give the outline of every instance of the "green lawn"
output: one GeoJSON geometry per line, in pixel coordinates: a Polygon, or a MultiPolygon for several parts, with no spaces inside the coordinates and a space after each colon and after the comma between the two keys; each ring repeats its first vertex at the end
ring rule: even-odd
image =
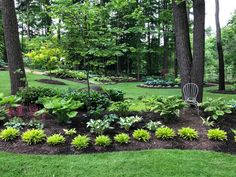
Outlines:
{"type": "Polygon", "coordinates": [[[236,157],[233,155],[212,152],[198,151],[165,150],[147,150],[149,151],[126,152],[107,153],[95,154],[72,155],[64,156],[60,155],[56,156],[32,155],[18,155],[0,152],[0,177],[14,177],[12,176],[22,177],[89,177],[167,177],[235,177],[236,171],[236,157]]]}
{"type": "MultiPolygon", "coordinates": [[[[135,99],[141,96],[150,97],[148,96],[156,95],[165,96],[176,95],[180,95],[180,89],[152,89],[135,87],[141,83],[142,82],[135,82],[133,83],[122,83],[111,85],[103,85],[103,87],[108,88],[119,89],[123,90],[126,94],[127,97],[131,98],[135,98],[135,99]]],[[[42,84],[34,80],[45,78],[49,78],[50,77],[28,73],[27,76],[28,81],[30,86],[41,86],[51,88],[63,89],[72,88],[80,88],[87,87],[85,86],[87,85],[74,82],[58,79],[55,80],[60,80],[66,83],[68,85],[64,86],[58,86],[46,84],[42,84]]],[[[10,93],[10,85],[9,76],[8,72],[4,71],[0,71],[0,92],[2,92],[7,95],[11,94],[10,93]]],[[[215,98],[222,97],[227,100],[232,99],[236,99],[236,95],[220,94],[214,94],[207,91],[213,89],[218,89],[215,87],[211,87],[209,88],[205,88],[204,94],[204,98],[205,100],[208,96],[209,97],[215,98]]]]}

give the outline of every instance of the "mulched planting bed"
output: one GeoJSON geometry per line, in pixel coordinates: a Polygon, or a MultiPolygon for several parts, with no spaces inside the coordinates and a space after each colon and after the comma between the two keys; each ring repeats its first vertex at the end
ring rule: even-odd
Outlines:
{"type": "Polygon", "coordinates": [[[66,85],[64,82],[56,80],[44,79],[40,79],[35,81],[48,84],[57,85],[66,85]]]}
{"type": "MultiPolygon", "coordinates": [[[[137,85],[137,87],[143,88],[158,89],[177,89],[181,87],[177,85],[175,86],[156,86],[150,85],[140,84],[142,85],[137,85]]],[[[216,84],[212,83],[208,83],[203,86],[205,87],[209,87],[218,86],[216,84]]]]}
{"type": "MultiPolygon", "coordinates": [[[[122,151],[138,150],[147,149],[157,149],[161,148],[172,149],[188,149],[209,150],[225,152],[236,154],[236,144],[233,139],[233,134],[229,133],[228,137],[228,141],[224,142],[211,141],[207,138],[207,134],[208,128],[202,125],[202,120],[191,109],[187,109],[182,112],[181,119],[171,122],[166,122],[161,118],[159,114],[150,112],[146,113],[130,113],[130,115],[138,115],[144,118],[143,122],[139,123],[128,132],[131,138],[131,142],[129,144],[123,145],[118,144],[113,141],[112,145],[108,147],[100,147],[93,145],[94,143],[95,135],[90,133],[88,128],[86,128],[86,123],[89,119],[85,113],[80,113],[78,118],[73,120],[70,125],[60,125],[51,117],[46,117],[42,118],[42,122],[43,122],[45,126],[44,130],[48,136],[57,133],[61,133],[63,136],[63,128],[76,128],[78,134],[87,134],[91,138],[91,142],[90,146],[86,149],[82,151],[78,151],[73,148],[70,144],[73,137],[66,137],[66,143],[62,145],[54,146],[50,146],[45,143],[34,145],[28,145],[22,142],[23,141],[19,138],[12,142],[8,142],[0,141],[0,150],[3,151],[32,154],[69,154],[92,153],[99,152],[122,151]],[[199,136],[198,140],[190,141],[186,141],[182,139],[177,136],[172,140],[166,140],[166,141],[157,139],[153,132],[150,141],[146,142],[139,142],[133,139],[132,136],[133,131],[144,126],[146,122],[149,122],[150,120],[157,121],[157,120],[162,121],[164,125],[174,128],[176,131],[183,127],[188,127],[195,128],[199,132],[199,136]]],[[[221,121],[218,126],[226,131],[230,132],[230,128],[236,128],[236,113],[229,115],[225,116],[224,120],[221,121]]],[[[125,132],[124,130],[119,128],[119,125],[114,125],[115,129],[107,131],[105,134],[110,136],[112,138],[118,133],[125,132]]],[[[30,119],[25,119],[26,123],[30,119]]],[[[22,130],[23,133],[26,130],[22,130]]],[[[0,128],[3,129],[2,125],[0,128]]]]}

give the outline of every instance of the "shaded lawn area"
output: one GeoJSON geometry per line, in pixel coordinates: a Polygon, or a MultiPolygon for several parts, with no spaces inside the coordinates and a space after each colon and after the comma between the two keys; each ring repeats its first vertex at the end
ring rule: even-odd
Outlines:
{"type": "Polygon", "coordinates": [[[84,177],[155,177],[159,176],[164,177],[197,177],[195,176],[204,177],[208,176],[221,177],[235,177],[236,171],[236,157],[232,155],[214,152],[196,151],[166,150],[147,150],[149,151],[126,152],[107,153],[95,154],[71,155],[66,156],[60,155],[56,156],[34,155],[19,155],[1,152],[0,155],[0,161],[5,163],[0,163],[0,177],[13,177],[11,176],[24,177],[32,176],[39,177],[84,177]]]}
{"type": "MultiPolygon", "coordinates": [[[[130,82],[128,83],[121,83],[110,85],[100,85],[105,88],[118,89],[122,90],[126,93],[126,97],[136,99],[140,97],[141,96],[149,97],[154,95],[165,96],[176,95],[180,95],[180,89],[157,89],[141,88],[136,86],[140,84],[143,82],[130,82]]],[[[40,83],[34,80],[43,79],[49,79],[49,76],[37,75],[28,72],[27,76],[28,81],[30,86],[36,86],[34,87],[40,86],[50,88],[59,89],[78,88],[76,89],[85,88],[87,84],[76,83],[76,82],[59,79],[53,79],[65,82],[68,85],[52,85],[48,84],[40,83]]],[[[0,74],[0,92],[2,92],[6,95],[10,95],[10,86],[9,75],[7,71],[1,71],[0,74]]],[[[218,88],[216,87],[209,87],[204,89],[204,99],[208,98],[209,97],[216,98],[223,97],[225,100],[236,99],[236,95],[230,94],[217,94],[208,92],[208,90],[215,90],[218,88]]],[[[139,101],[134,101],[137,102],[139,101]]]]}

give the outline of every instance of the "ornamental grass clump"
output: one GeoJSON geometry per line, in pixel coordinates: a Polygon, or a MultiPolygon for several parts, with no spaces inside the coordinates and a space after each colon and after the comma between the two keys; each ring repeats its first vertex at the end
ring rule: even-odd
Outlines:
{"type": "Polygon", "coordinates": [[[189,140],[191,141],[198,138],[198,132],[196,130],[189,127],[184,128],[186,127],[182,128],[178,130],[178,134],[181,138],[185,140],[189,140]]]}
{"type": "Polygon", "coordinates": [[[57,145],[65,143],[65,139],[62,135],[58,134],[54,134],[54,135],[48,137],[47,140],[47,144],[55,146],[53,145],[57,145]]]}
{"type": "Polygon", "coordinates": [[[155,133],[156,137],[159,139],[167,140],[172,139],[175,137],[175,132],[172,128],[166,127],[161,127],[163,128],[158,128],[155,133]]]}
{"type": "Polygon", "coordinates": [[[71,144],[75,149],[80,150],[87,148],[89,146],[90,138],[88,136],[84,135],[79,135],[73,139],[71,144]]]}
{"type": "Polygon", "coordinates": [[[133,138],[139,141],[144,141],[145,142],[149,141],[151,137],[150,133],[146,130],[142,129],[137,129],[139,130],[135,130],[133,133],[133,138]]]}
{"type": "Polygon", "coordinates": [[[4,141],[11,141],[15,139],[20,135],[20,131],[17,129],[9,127],[10,128],[5,129],[0,132],[0,139],[4,141]]]}
{"type": "Polygon", "coordinates": [[[216,129],[212,129],[208,130],[208,131],[207,135],[210,140],[220,141],[224,141],[227,140],[227,132],[223,131],[225,130],[221,130],[218,128],[216,129]]]}
{"type": "Polygon", "coordinates": [[[42,142],[46,140],[46,135],[43,130],[39,129],[31,129],[33,130],[28,130],[22,134],[22,138],[23,142],[24,142],[30,145],[35,144],[41,143],[42,142]]]}

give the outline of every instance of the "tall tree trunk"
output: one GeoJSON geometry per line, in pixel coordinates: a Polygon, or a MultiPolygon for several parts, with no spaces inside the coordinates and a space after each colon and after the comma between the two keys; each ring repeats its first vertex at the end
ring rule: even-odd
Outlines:
{"type": "Polygon", "coordinates": [[[199,89],[199,93],[197,99],[198,102],[202,102],[203,94],[204,71],[205,51],[205,0],[194,0],[193,2],[194,20],[193,39],[193,58],[191,72],[191,82],[192,82],[198,85],[199,89]]]}
{"type": "Polygon", "coordinates": [[[173,0],[173,4],[174,22],[175,35],[176,49],[176,56],[178,61],[179,69],[181,80],[181,87],[182,87],[187,83],[191,82],[191,63],[192,59],[190,42],[188,20],[186,8],[186,2],[184,1],[180,3],[176,3],[176,0],[173,0]]]}
{"type": "Polygon", "coordinates": [[[26,86],[26,77],[24,67],[23,59],[22,57],[20,44],[17,20],[15,10],[14,0],[2,0],[1,3],[3,19],[4,33],[6,45],[7,55],[9,68],[11,84],[11,93],[14,94],[21,88],[26,86]]]}
{"type": "Polygon", "coordinates": [[[216,31],[217,47],[218,54],[219,66],[219,90],[225,90],[225,79],[224,62],[224,58],[222,45],[221,34],[221,30],[219,18],[219,0],[215,0],[216,10],[215,15],[216,27],[216,31]]]}

